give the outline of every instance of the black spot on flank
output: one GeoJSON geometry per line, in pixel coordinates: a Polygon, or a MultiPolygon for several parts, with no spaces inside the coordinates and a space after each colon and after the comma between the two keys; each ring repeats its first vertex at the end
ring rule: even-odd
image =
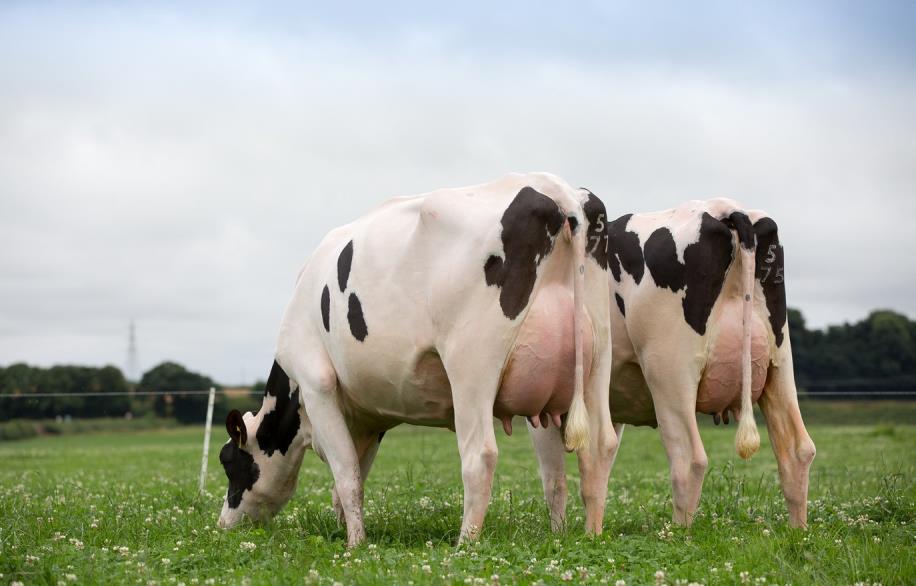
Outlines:
{"type": "Polygon", "coordinates": [[[320,306],[323,324],[326,331],[330,333],[330,296],[328,287],[327,285],[323,288],[320,302],[320,306]]]}
{"type": "Polygon", "coordinates": [[[587,189],[588,193],[588,198],[583,206],[583,210],[588,222],[588,231],[586,235],[586,251],[605,271],[608,267],[608,255],[609,251],[608,238],[608,227],[609,221],[603,202],[587,189]]]}
{"type": "Polygon", "coordinates": [[[726,274],[732,260],[733,249],[731,232],[727,226],[707,213],[702,216],[699,239],[685,248],[684,255],[686,267],[686,293],[683,304],[685,318],[689,325],[701,335],[705,334],[707,320],[724,284],[726,274]]]}
{"type": "Polygon", "coordinates": [[[256,433],[257,442],[260,449],[270,456],[278,449],[284,456],[299,430],[301,419],[299,412],[300,405],[298,388],[290,393],[290,379],[275,360],[267,381],[265,392],[265,397],[270,396],[276,397],[276,401],[273,409],[264,415],[256,433]]]}
{"type": "Polygon", "coordinates": [[[615,295],[615,300],[619,309],[621,314],[625,316],[625,306],[623,298],[617,293],[615,292],[614,297],[615,295]]]}
{"type": "Polygon", "coordinates": [[[348,302],[348,310],[347,317],[351,333],[358,341],[363,342],[368,333],[360,301],[354,293],[351,293],[348,302]]]}
{"type": "Polygon", "coordinates": [[[736,230],[740,243],[745,249],[750,250],[755,247],[756,238],[753,227],[747,215],[739,211],[735,211],[730,214],[727,219],[721,220],[730,228],[736,230]]]}
{"type": "Polygon", "coordinates": [[[777,346],[781,346],[784,338],[783,331],[787,315],[784,276],[784,253],[783,248],[779,243],[777,224],[771,218],[763,217],[754,224],[754,228],[757,238],[755,270],[755,278],[760,281],[769,313],[769,321],[774,333],[777,346]]]}
{"type": "Polygon", "coordinates": [[[351,240],[343,249],[340,254],[337,261],[338,279],[338,284],[341,292],[345,291],[350,273],[353,255],[353,241],[351,240]]]}
{"type": "Polygon", "coordinates": [[[644,253],[645,262],[657,286],[661,288],[669,288],[674,292],[684,288],[686,280],[686,267],[678,260],[675,242],[671,231],[665,226],[654,231],[645,242],[644,253]]]}
{"type": "Polygon", "coordinates": [[[615,281],[620,282],[622,277],[621,268],[633,277],[636,284],[640,283],[645,271],[645,262],[642,248],[637,234],[625,229],[633,214],[626,214],[608,224],[607,248],[608,262],[615,281]]]}
{"type": "Polygon", "coordinates": [[[234,443],[230,441],[224,445],[219,454],[219,458],[229,482],[227,494],[227,503],[230,508],[236,508],[240,505],[244,491],[251,489],[259,477],[259,469],[251,454],[240,448],[234,443]]]}
{"type": "Polygon", "coordinates": [[[501,219],[504,256],[490,255],[484,265],[486,285],[500,287],[500,305],[504,314],[510,319],[515,319],[527,305],[535,283],[537,266],[552,250],[555,237],[566,219],[554,201],[530,187],[522,188],[505,211],[501,219]]]}
{"type": "Polygon", "coordinates": [[[573,234],[575,233],[578,226],[578,220],[573,216],[569,216],[567,219],[570,226],[570,229],[573,234]]]}
{"type": "Polygon", "coordinates": [[[731,263],[733,250],[731,232],[726,224],[705,213],[702,217],[698,240],[684,248],[684,264],[678,259],[675,242],[670,229],[663,227],[653,232],[647,240],[644,249],[645,261],[658,287],[667,288],[674,292],[687,288],[682,302],[685,320],[698,334],[704,335],[708,318],[724,284],[726,273],[731,263]]]}

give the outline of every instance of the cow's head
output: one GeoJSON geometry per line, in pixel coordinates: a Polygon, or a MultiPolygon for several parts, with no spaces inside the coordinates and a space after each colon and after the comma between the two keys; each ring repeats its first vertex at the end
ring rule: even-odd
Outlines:
{"type": "Polygon", "coordinates": [[[237,410],[230,411],[226,420],[226,428],[230,438],[220,451],[220,460],[228,479],[229,485],[218,523],[220,527],[228,529],[238,524],[246,516],[254,521],[266,520],[278,512],[289,500],[294,492],[303,455],[310,442],[310,425],[300,404],[298,388],[290,392],[290,380],[283,375],[276,381],[272,371],[260,410],[255,414],[248,412],[244,416],[237,410]]]}

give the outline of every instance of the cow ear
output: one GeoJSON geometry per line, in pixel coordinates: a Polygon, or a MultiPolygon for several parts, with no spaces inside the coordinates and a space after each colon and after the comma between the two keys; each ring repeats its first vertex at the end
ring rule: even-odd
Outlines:
{"type": "Polygon", "coordinates": [[[242,415],[239,410],[234,409],[227,414],[226,425],[227,431],[230,437],[235,444],[240,447],[244,447],[247,442],[247,429],[242,415]]]}

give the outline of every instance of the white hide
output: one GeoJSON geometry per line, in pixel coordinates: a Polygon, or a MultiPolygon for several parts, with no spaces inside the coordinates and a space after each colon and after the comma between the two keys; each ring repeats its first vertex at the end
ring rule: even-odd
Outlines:
{"type": "MultiPolygon", "coordinates": [[[[488,501],[497,452],[493,424],[494,408],[502,415],[536,416],[542,411],[553,420],[569,409],[570,399],[550,401],[573,385],[573,373],[580,373],[582,415],[589,442],[579,450],[580,458],[592,463],[583,481],[596,496],[588,504],[588,525],[600,531],[610,454],[616,443],[607,403],[610,357],[597,351],[610,343],[607,274],[593,259],[582,257],[586,220],[582,208],[587,194],[548,174],[513,174],[491,183],[391,199],[359,219],[330,232],[302,268],[280,327],[275,358],[286,374],[300,386],[303,409],[312,426],[308,443],[329,465],[335,480],[334,504],[347,526],[350,546],[366,538],[362,524],[362,485],[378,446],[379,434],[403,422],[456,430],[465,488],[465,507],[461,539],[474,538],[480,531],[488,501]],[[565,217],[574,217],[580,228],[575,237],[565,220],[549,254],[537,266],[537,280],[524,311],[511,320],[500,307],[500,288],[486,283],[484,266],[490,256],[503,254],[501,217],[523,187],[531,187],[554,201],[565,217]],[[569,378],[547,385],[521,377],[525,362],[555,361],[548,369],[569,373],[569,378]],[[351,330],[352,296],[358,300],[368,334],[360,342],[351,330]],[[349,241],[352,245],[352,262],[343,292],[339,288],[338,258],[349,241]],[[325,286],[329,291],[329,329],[324,326],[320,305],[325,286]],[[522,363],[505,382],[507,364],[522,363]],[[562,336],[541,336],[541,332],[558,328],[562,336]],[[574,288],[574,272],[580,275],[581,285],[574,288]],[[578,334],[578,353],[571,347],[578,334]],[[573,308],[581,307],[581,320],[573,308]]],[[[263,475],[271,461],[259,463],[263,475]]],[[[248,426],[249,438],[255,435],[257,427],[248,426]]]]}
{"type": "MultiPolygon", "coordinates": [[[[701,335],[686,322],[682,303],[686,291],[658,287],[647,265],[640,283],[622,267],[620,283],[610,276],[609,305],[611,309],[612,369],[610,403],[614,424],[658,425],[670,464],[675,522],[690,525],[698,505],[707,459],[697,427],[696,413],[742,413],[736,445],[742,457],[749,457],[759,443],[750,405],[758,399],[767,421],[793,526],[805,526],[808,471],[815,447],[806,431],[798,408],[787,323],[783,328],[784,339],[780,347],[776,345],[760,280],[754,280],[754,254],[743,250],[733,230],[733,257],[720,293],[707,320],[705,334],[701,335]],[[619,310],[615,295],[622,297],[625,315],[619,310]],[[751,303],[743,302],[750,282],[751,303]],[[742,384],[750,387],[742,401],[742,384]]],[[[726,198],[706,201],[690,201],[674,209],[632,215],[625,229],[638,235],[641,248],[653,232],[662,226],[671,229],[680,263],[689,244],[697,241],[704,211],[716,219],[726,218],[734,211],[743,211],[740,205],[726,198]]],[[[536,438],[544,484],[555,494],[547,499],[555,526],[564,518],[565,490],[556,479],[562,478],[561,459],[550,458],[545,438],[536,438]]],[[[766,216],[762,211],[747,211],[751,224],[766,216]]]]}

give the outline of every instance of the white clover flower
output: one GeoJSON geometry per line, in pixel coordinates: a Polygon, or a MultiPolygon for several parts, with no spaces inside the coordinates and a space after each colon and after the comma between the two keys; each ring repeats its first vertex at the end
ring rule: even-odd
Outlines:
{"type": "Polygon", "coordinates": [[[560,577],[562,581],[571,581],[573,576],[571,571],[567,570],[562,573],[560,577]]]}
{"type": "Polygon", "coordinates": [[[615,586],[626,586],[626,581],[622,579],[618,579],[615,583],[615,586]]]}
{"type": "Polygon", "coordinates": [[[771,533],[769,529],[765,528],[762,530],[762,534],[766,537],[770,536],[771,533]]]}
{"type": "Polygon", "coordinates": [[[77,577],[75,574],[69,573],[65,575],[66,580],[72,582],[73,582],[77,581],[77,577]]]}
{"type": "Polygon", "coordinates": [[[257,547],[255,543],[249,542],[241,542],[240,545],[240,549],[244,551],[254,551],[257,547]]]}
{"type": "Polygon", "coordinates": [[[171,562],[172,561],[168,558],[163,558],[160,560],[163,565],[169,565],[171,562]]]}
{"type": "Polygon", "coordinates": [[[750,575],[748,571],[741,571],[739,575],[741,583],[748,583],[750,578],[750,575]]]}

